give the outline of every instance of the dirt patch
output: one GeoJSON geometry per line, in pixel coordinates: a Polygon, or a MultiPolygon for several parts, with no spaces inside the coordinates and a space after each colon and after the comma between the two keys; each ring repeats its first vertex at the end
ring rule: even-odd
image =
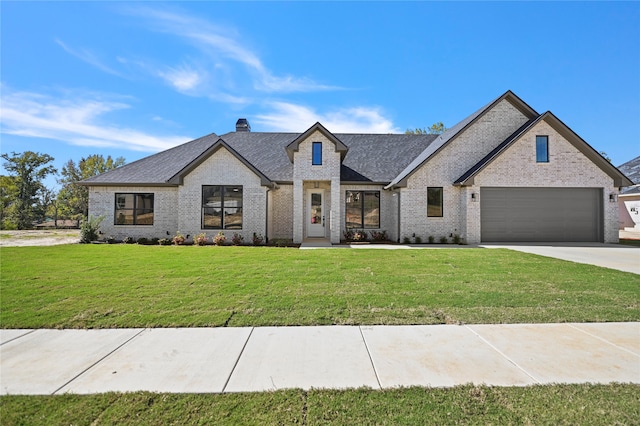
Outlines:
{"type": "Polygon", "coordinates": [[[0,231],[0,247],[33,246],[47,246],[65,244],[74,244],[79,242],[80,234],[80,230],[71,230],[67,229],[61,230],[51,229],[53,230],[24,230],[0,231]]]}

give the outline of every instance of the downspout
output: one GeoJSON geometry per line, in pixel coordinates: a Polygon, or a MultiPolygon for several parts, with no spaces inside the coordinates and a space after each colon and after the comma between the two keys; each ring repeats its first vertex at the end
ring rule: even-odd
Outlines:
{"type": "Polygon", "coordinates": [[[397,191],[397,220],[397,242],[400,243],[401,239],[400,230],[401,232],[401,202],[400,197],[401,199],[401,195],[400,191],[397,191]]]}

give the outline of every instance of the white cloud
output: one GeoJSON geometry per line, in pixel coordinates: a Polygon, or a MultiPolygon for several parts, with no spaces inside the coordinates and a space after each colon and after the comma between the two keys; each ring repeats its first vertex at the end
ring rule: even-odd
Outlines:
{"type": "Polygon", "coordinates": [[[316,122],[322,123],[329,131],[339,133],[401,133],[400,129],[394,127],[392,121],[384,117],[380,108],[360,107],[344,108],[324,113],[319,113],[310,108],[300,105],[284,102],[272,102],[270,106],[271,111],[265,114],[257,115],[254,121],[271,131],[294,132],[301,132],[312,126],[316,122]]]}
{"type": "Polygon", "coordinates": [[[157,74],[177,90],[181,92],[189,92],[196,89],[203,81],[205,77],[205,75],[186,65],[182,65],[178,67],[169,67],[163,71],[159,71],[157,74]]]}
{"type": "Polygon", "coordinates": [[[9,92],[4,85],[0,114],[2,118],[0,133],[29,137],[53,139],[74,145],[102,147],[115,147],[134,151],[155,152],[166,149],[188,141],[191,137],[174,135],[168,136],[159,136],[151,135],[139,130],[102,123],[100,119],[107,113],[131,107],[123,102],[101,100],[102,96],[82,94],[62,99],[56,99],[46,95],[28,92],[9,92]]]}
{"type": "Polygon", "coordinates": [[[77,58],[107,73],[121,77],[123,77],[123,75],[117,71],[109,67],[102,62],[96,55],[96,54],[86,49],[79,49],[81,50],[72,49],[59,39],[55,39],[55,42],[60,46],[68,53],[77,58]]]}

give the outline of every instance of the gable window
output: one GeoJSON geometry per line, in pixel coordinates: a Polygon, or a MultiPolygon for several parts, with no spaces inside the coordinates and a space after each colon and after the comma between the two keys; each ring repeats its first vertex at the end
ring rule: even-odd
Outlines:
{"type": "Polygon", "coordinates": [[[443,217],[443,187],[427,187],[427,217],[443,217]]]}
{"type": "Polygon", "coordinates": [[[363,229],[369,228],[370,229],[380,228],[380,191],[346,191],[346,229],[358,228],[363,229]]]}
{"type": "Polygon", "coordinates": [[[548,141],[548,136],[544,136],[536,135],[536,162],[540,163],[549,162],[548,141]]]}
{"type": "Polygon", "coordinates": [[[225,185],[202,185],[202,229],[242,229],[243,186],[225,185]]]}
{"type": "Polygon", "coordinates": [[[322,165],[322,142],[313,142],[312,145],[312,165],[322,165]]]}
{"type": "Polygon", "coordinates": [[[153,225],[154,221],[154,193],[115,193],[114,225],[153,225]]]}

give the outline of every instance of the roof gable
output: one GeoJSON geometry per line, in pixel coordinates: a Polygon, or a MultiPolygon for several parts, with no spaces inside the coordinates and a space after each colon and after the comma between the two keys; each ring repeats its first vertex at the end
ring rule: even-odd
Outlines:
{"type": "Polygon", "coordinates": [[[457,179],[454,184],[462,186],[473,185],[475,176],[483,170],[538,123],[544,121],[548,124],[584,155],[614,180],[614,185],[619,187],[632,185],[631,181],[585,141],[552,113],[548,111],[534,119],[529,121],[510,136],[470,169],[457,179]]]}
{"type": "Polygon", "coordinates": [[[530,119],[537,117],[538,113],[511,91],[509,90],[493,101],[478,110],[455,125],[443,133],[432,143],[417,157],[397,176],[384,188],[402,187],[406,186],[408,178],[419,168],[431,158],[481,118],[496,105],[505,99],[509,102],[524,115],[530,119]]]}
{"type": "Polygon", "coordinates": [[[286,146],[286,151],[292,164],[293,161],[294,152],[298,152],[300,143],[312,135],[315,131],[319,131],[321,133],[335,145],[335,151],[340,153],[341,157],[343,161],[349,148],[341,142],[337,137],[326,129],[323,125],[316,121],[316,123],[286,146]]]}

